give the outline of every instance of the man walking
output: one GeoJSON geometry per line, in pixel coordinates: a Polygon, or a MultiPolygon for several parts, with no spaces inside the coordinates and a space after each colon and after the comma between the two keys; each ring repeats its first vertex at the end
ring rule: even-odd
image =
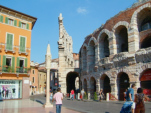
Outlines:
{"type": "Polygon", "coordinates": [[[126,93],[126,100],[128,101],[132,101],[133,103],[131,107],[132,111],[132,113],[134,113],[135,108],[134,95],[135,84],[132,84],[131,89],[130,87],[126,93]]]}
{"type": "Polygon", "coordinates": [[[57,90],[57,94],[56,92],[55,95],[53,97],[52,103],[55,99],[56,101],[56,113],[61,113],[61,108],[62,104],[63,96],[61,92],[61,89],[59,87],[57,90]]]}

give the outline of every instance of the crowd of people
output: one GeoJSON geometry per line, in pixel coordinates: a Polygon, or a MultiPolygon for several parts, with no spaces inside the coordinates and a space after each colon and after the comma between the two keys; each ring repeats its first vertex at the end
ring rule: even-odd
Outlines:
{"type": "MultiPolygon", "coordinates": [[[[132,84],[131,88],[127,89],[124,93],[124,97],[126,100],[126,101],[123,105],[121,110],[120,113],[145,113],[145,108],[144,99],[149,100],[150,100],[147,96],[143,94],[143,90],[142,88],[138,88],[137,90],[137,94],[134,94],[135,86],[135,84],[132,84]]],[[[50,98],[52,99],[52,103],[55,99],[56,101],[56,113],[61,113],[61,109],[63,97],[63,93],[62,95],[61,90],[60,88],[57,89],[57,93],[55,93],[53,97],[50,92],[50,98]]],[[[98,95],[99,97],[99,101],[103,100],[105,97],[104,92],[103,94],[103,89],[101,89],[98,95]]],[[[85,92],[83,88],[80,93],[80,98],[83,102],[85,92]]],[[[71,100],[74,100],[74,96],[75,94],[73,88],[71,91],[71,100]]]]}

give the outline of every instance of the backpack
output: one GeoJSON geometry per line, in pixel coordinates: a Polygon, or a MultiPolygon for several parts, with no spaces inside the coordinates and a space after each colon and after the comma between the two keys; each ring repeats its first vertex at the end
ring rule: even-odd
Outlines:
{"type": "Polygon", "coordinates": [[[137,100],[138,98],[136,105],[136,107],[144,107],[144,102],[143,101],[144,93],[143,95],[139,95],[141,96],[137,95],[137,100]]]}

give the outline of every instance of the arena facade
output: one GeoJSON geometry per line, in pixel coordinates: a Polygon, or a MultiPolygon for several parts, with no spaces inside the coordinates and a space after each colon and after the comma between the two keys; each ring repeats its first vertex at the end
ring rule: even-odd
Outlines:
{"type": "Polygon", "coordinates": [[[119,13],[110,19],[103,25],[85,38],[85,39],[79,53],[80,67],[81,72],[80,73],[80,79],[82,88],[90,95],[89,98],[93,98],[94,92],[98,92],[102,88],[105,94],[109,93],[116,97],[119,101],[124,99],[123,92],[128,88],[135,82],[137,88],[140,87],[144,88],[144,92],[148,95],[151,95],[151,0],[140,0],[129,8],[124,11],[119,12],[119,13]]]}

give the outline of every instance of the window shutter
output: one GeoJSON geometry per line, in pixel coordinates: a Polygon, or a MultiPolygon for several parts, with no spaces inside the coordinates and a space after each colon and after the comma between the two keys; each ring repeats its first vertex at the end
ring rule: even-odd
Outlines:
{"type": "Polygon", "coordinates": [[[26,24],[26,29],[29,29],[29,24],[26,24]]]}
{"type": "Polygon", "coordinates": [[[22,42],[23,52],[25,52],[25,37],[22,37],[22,42]]]}
{"type": "Polygon", "coordinates": [[[13,50],[13,36],[14,35],[10,34],[10,50],[13,50]]]}
{"type": "Polygon", "coordinates": [[[27,58],[25,58],[25,65],[26,69],[25,67],[25,73],[27,73],[27,58]]]}
{"type": "Polygon", "coordinates": [[[19,61],[19,57],[17,57],[17,67],[20,67],[19,61]]]}
{"type": "Polygon", "coordinates": [[[19,63],[19,57],[17,57],[17,66],[16,72],[20,72],[19,71],[20,68],[17,67],[20,67],[20,63],[19,65],[20,61],[19,63]]]}
{"type": "Polygon", "coordinates": [[[5,17],[5,23],[8,24],[8,17],[5,17]]]}
{"type": "Polygon", "coordinates": [[[25,58],[25,67],[27,67],[27,58],[25,58]]]}
{"type": "Polygon", "coordinates": [[[20,52],[22,52],[22,37],[20,37],[20,52]]]}
{"type": "Polygon", "coordinates": [[[15,70],[15,57],[12,57],[12,72],[16,71],[15,70]]]}
{"type": "Polygon", "coordinates": [[[7,51],[9,48],[10,36],[10,34],[7,34],[7,38],[6,47],[7,51]]]}
{"type": "Polygon", "coordinates": [[[14,20],[14,26],[17,26],[17,20],[14,20]]]}
{"type": "Polygon", "coordinates": [[[19,27],[21,27],[21,21],[19,21],[19,27]]]}
{"type": "Polygon", "coordinates": [[[3,62],[2,71],[6,71],[6,67],[4,67],[6,64],[6,57],[7,56],[3,55],[3,62]]]}
{"type": "Polygon", "coordinates": [[[3,17],[4,16],[0,15],[0,22],[4,23],[3,22],[3,17]]]}

